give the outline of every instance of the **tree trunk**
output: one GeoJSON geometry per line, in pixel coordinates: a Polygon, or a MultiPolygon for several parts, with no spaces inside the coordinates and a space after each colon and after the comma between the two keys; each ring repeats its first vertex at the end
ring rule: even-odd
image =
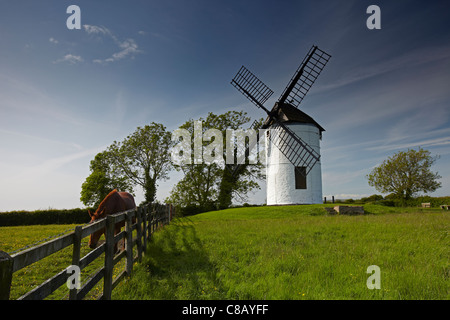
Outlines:
{"type": "Polygon", "coordinates": [[[147,204],[154,202],[156,194],[156,182],[154,178],[153,180],[150,176],[149,170],[146,170],[145,173],[145,185],[144,189],[145,195],[145,200],[147,204]]]}
{"type": "Polygon", "coordinates": [[[231,206],[232,202],[232,198],[233,192],[236,186],[236,182],[237,182],[241,173],[245,170],[245,166],[243,164],[233,177],[232,173],[234,169],[235,165],[226,165],[223,171],[222,179],[220,185],[218,200],[219,204],[219,209],[225,209],[231,206]]]}

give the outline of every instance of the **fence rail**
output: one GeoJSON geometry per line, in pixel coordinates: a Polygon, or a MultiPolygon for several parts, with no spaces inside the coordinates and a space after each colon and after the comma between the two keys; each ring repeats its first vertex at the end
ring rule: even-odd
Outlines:
{"type": "Polygon", "coordinates": [[[152,205],[137,208],[112,215],[88,225],[75,227],[74,231],[68,234],[12,255],[0,251],[0,300],[9,300],[12,278],[14,273],[44,258],[73,244],[72,265],[63,270],[37,287],[20,297],[19,300],[38,299],[43,299],[65,284],[71,275],[69,268],[77,265],[81,271],[105,252],[104,265],[97,270],[93,276],[82,285],[80,289],[74,288],[69,290],[69,300],[81,300],[103,278],[103,292],[99,299],[110,300],[112,291],[125,276],[131,274],[134,261],[141,261],[148,241],[153,233],[161,226],[169,223],[174,213],[173,205],[150,204],[152,205]],[[80,252],[82,239],[105,227],[105,242],[81,258],[80,252]],[[113,279],[113,267],[124,258],[126,259],[125,269],[121,271],[117,277],[113,279]],[[124,238],[126,248],[115,255],[114,246],[124,238]],[[114,235],[115,224],[125,221],[125,229],[116,235],[114,235]],[[137,255],[133,255],[133,247],[137,247],[137,255]],[[133,230],[136,230],[136,237],[133,237],[133,230]]]}

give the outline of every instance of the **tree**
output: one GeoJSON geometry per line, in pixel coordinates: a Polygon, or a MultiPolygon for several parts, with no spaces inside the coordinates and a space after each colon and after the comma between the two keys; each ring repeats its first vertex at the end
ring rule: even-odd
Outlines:
{"type": "Polygon", "coordinates": [[[133,188],[131,182],[125,177],[120,175],[118,172],[114,171],[111,161],[110,155],[106,150],[97,154],[94,159],[90,163],[90,169],[91,173],[82,184],[80,201],[87,206],[97,207],[100,203],[112,190],[116,189],[133,193],[133,188]]]}
{"type": "MultiPolygon", "coordinates": [[[[220,183],[218,198],[218,208],[223,209],[228,208],[232,203],[232,199],[236,198],[242,201],[246,201],[247,200],[246,196],[248,192],[254,189],[260,189],[259,185],[255,180],[261,180],[263,177],[261,173],[262,165],[261,161],[253,165],[248,165],[248,158],[245,163],[241,165],[237,164],[225,164],[225,168],[222,172],[222,177],[220,183]]],[[[231,123],[230,129],[237,130],[246,122],[250,120],[249,118],[242,118],[245,113],[237,117],[235,117],[231,123]],[[242,123],[245,119],[246,121],[242,123]]],[[[237,148],[240,148],[246,151],[245,156],[248,157],[249,142],[245,141],[241,141],[242,145],[238,145],[237,148]]],[[[260,128],[263,122],[263,118],[251,127],[256,130],[255,128],[260,128]]],[[[237,149],[233,150],[233,154],[237,156],[237,149]]],[[[236,143],[240,143],[237,140],[236,143]]]]}
{"type": "MultiPolygon", "coordinates": [[[[194,163],[176,166],[176,169],[184,173],[184,178],[179,181],[172,191],[168,201],[182,207],[191,206],[197,206],[209,209],[216,206],[223,208],[230,206],[233,197],[242,200],[246,199],[246,192],[260,187],[255,180],[262,178],[259,172],[254,166],[242,166],[239,171],[234,176],[230,175],[235,165],[227,165],[214,162],[210,163],[194,163]]],[[[226,130],[229,129],[237,130],[250,121],[245,112],[229,111],[220,115],[216,115],[210,112],[205,119],[199,118],[202,123],[202,134],[211,129],[218,129],[222,134],[222,145],[226,147],[226,130]]],[[[179,128],[188,130],[192,136],[194,133],[194,120],[190,119],[179,128]]],[[[203,140],[203,151],[211,142],[203,140]]],[[[224,160],[226,151],[224,147],[222,151],[224,160]]],[[[194,146],[193,138],[191,142],[193,148],[194,146]]]]}
{"type": "Polygon", "coordinates": [[[383,193],[394,193],[398,199],[408,200],[418,192],[423,191],[424,193],[433,192],[441,187],[441,183],[435,180],[442,178],[436,171],[435,173],[430,170],[431,166],[435,163],[438,157],[432,157],[430,151],[419,148],[419,150],[409,150],[405,152],[401,151],[388,158],[379,166],[374,168],[371,173],[366,176],[368,180],[369,185],[374,187],[379,191],[383,193]]]}
{"type": "Polygon", "coordinates": [[[189,168],[184,167],[183,171],[185,175],[173,188],[170,196],[167,201],[179,207],[198,207],[205,211],[215,209],[215,205],[217,196],[217,186],[219,183],[220,173],[215,165],[189,165],[189,168]]]}
{"type": "Polygon", "coordinates": [[[110,153],[114,169],[135,184],[139,185],[143,188],[145,196],[145,202],[150,203],[154,201],[156,196],[157,181],[168,179],[168,173],[172,167],[170,156],[171,139],[171,135],[162,124],[152,122],[151,124],[143,127],[137,127],[136,131],[121,142],[116,141],[108,148],[108,152],[110,153]]]}

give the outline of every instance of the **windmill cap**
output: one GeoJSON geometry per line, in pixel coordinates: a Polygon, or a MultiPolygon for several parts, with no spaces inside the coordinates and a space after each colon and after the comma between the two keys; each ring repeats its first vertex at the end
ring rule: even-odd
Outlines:
{"type": "MultiPolygon", "coordinates": [[[[281,122],[287,122],[308,123],[313,124],[320,130],[320,136],[325,129],[316,122],[313,118],[297,108],[287,103],[280,104],[276,103],[272,110],[274,116],[281,122]]],[[[264,127],[270,127],[273,123],[273,119],[268,116],[264,123],[264,127]]]]}

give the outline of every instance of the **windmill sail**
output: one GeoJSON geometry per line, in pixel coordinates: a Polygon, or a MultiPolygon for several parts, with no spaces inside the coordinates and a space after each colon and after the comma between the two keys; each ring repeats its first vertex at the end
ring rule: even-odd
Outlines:
{"type": "Polygon", "coordinates": [[[332,56],[319,49],[317,46],[312,46],[310,50],[303,60],[301,64],[294,74],[281,96],[278,102],[279,104],[288,103],[298,108],[298,107],[321,72],[331,57],[332,56]]]}
{"type": "Polygon", "coordinates": [[[320,161],[320,154],[316,152],[313,148],[304,141],[282,122],[277,121],[268,131],[268,138],[293,165],[296,169],[300,167],[306,168],[300,171],[298,172],[304,176],[305,176],[309,173],[317,162],[320,161]]]}
{"type": "Polygon", "coordinates": [[[243,65],[239,71],[233,79],[231,83],[234,86],[258,107],[259,107],[268,112],[268,111],[263,105],[270,97],[274,92],[269,88],[261,81],[246,68],[243,65]]]}

